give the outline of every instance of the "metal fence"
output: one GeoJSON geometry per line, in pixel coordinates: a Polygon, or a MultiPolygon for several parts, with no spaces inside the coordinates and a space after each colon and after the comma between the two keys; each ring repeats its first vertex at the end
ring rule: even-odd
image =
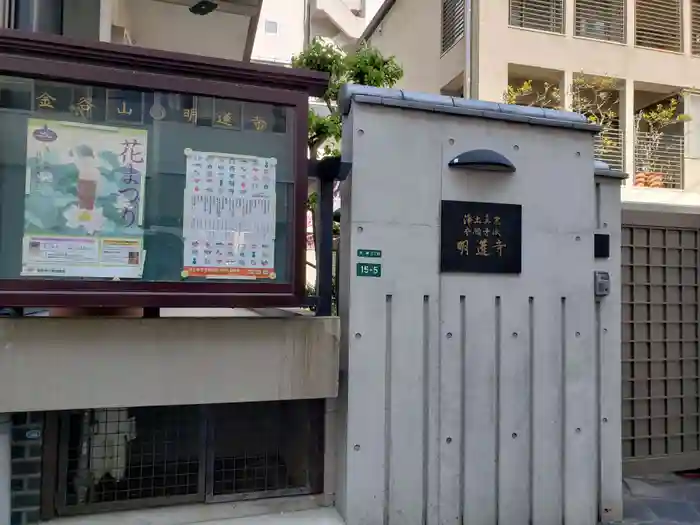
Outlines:
{"type": "Polygon", "coordinates": [[[663,187],[683,189],[684,136],[665,134],[655,134],[644,132],[638,132],[635,136],[634,155],[635,175],[641,173],[649,173],[658,174],[663,178],[663,187]]]}
{"type": "Polygon", "coordinates": [[[324,411],[323,399],[289,401],[190,406],[95,409],[56,413],[47,419],[43,467],[46,486],[55,487],[55,493],[47,496],[50,507],[42,506],[43,516],[82,514],[185,503],[231,501],[317,493],[322,492],[324,411]]]}
{"type": "Polygon", "coordinates": [[[695,215],[624,211],[623,215],[622,254],[622,442],[625,474],[642,474],[695,469],[700,467],[700,338],[698,332],[698,316],[700,305],[698,289],[698,271],[700,259],[700,219],[695,215]]]}
{"type": "Polygon", "coordinates": [[[624,132],[618,129],[608,129],[596,135],[594,145],[594,153],[596,159],[606,162],[612,169],[624,171],[624,132]]]}

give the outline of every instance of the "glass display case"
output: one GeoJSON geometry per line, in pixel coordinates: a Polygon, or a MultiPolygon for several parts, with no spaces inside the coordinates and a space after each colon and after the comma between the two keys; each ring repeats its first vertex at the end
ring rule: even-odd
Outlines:
{"type": "Polygon", "coordinates": [[[3,30],[0,39],[0,307],[59,306],[84,307],[295,306],[303,302],[305,275],[305,202],[307,194],[307,123],[308,97],[323,94],[327,79],[318,73],[238,63],[108,44],[85,47],[53,37],[22,36],[3,30]]]}

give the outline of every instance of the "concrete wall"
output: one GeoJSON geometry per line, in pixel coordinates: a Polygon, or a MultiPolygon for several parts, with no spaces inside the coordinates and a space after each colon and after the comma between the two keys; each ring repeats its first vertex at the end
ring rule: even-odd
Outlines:
{"type": "Polygon", "coordinates": [[[8,412],[94,408],[198,404],[336,397],[337,388],[339,324],[336,318],[251,318],[232,317],[228,318],[101,319],[97,318],[67,319],[28,318],[18,319],[0,319],[0,413],[8,412]]]}
{"type": "MultiPolygon", "coordinates": [[[[355,102],[344,128],[344,154],[353,164],[352,177],[343,189],[341,306],[342,328],[339,424],[347,423],[338,437],[339,472],[338,507],[349,525],[408,523],[490,525],[494,523],[523,523],[583,525],[622,518],[620,435],[620,180],[593,179],[593,136],[589,133],[365,104],[355,102]],[[523,205],[523,269],[521,275],[441,274],[439,270],[440,234],[440,203],[441,199],[515,203],[523,205]],[[450,171],[446,163],[462,151],[487,147],[508,156],[517,166],[516,174],[450,171]],[[364,278],[355,276],[358,249],[382,250],[382,278],[364,278]],[[593,288],[593,270],[607,270],[612,278],[612,294],[597,304],[593,288]],[[613,253],[608,260],[593,259],[593,232],[610,233],[613,253]]],[[[432,100],[426,95],[415,104],[430,109],[432,100]]]]}
{"type": "Polygon", "coordinates": [[[127,29],[135,45],[149,48],[236,60],[243,60],[247,34],[250,21],[250,17],[222,12],[216,12],[206,16],[197,16],[190,13],[188,6],[150,0],[118,0],[113,8],[115,25],[121,25],[127,29]]]}
{"type": "Polygon", "coordinates": [[[377,47],[384,55],[395,55],[404,69],[404,76],[396,87],[438,94],[443,84],[440,83],[440,3],[432,0],[397,0],[393,7],[369,40],[370,45],[377,47]]]}
{"type": "Polygon", "coordinates": [[[63,34],[72,38],[77,38],[85,40],[99,40],[100,18],[100,3],[93,0],[64,0],[63,7],[63,34]]]}

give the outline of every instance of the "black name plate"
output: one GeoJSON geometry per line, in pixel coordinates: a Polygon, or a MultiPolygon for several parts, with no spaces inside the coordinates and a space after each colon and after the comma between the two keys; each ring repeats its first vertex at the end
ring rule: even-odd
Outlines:
{"type": "Polygon", "coordinates": [[[522,267],[522,205],[496,203],[443,200],[441,204],[441,239],[440,260],[441,272],[452,273],[485,273],[520,274],[522,267]]]}

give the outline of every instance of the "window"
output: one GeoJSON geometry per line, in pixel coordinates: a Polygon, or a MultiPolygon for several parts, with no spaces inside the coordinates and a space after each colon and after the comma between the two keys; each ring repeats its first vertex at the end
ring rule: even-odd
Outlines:
{"type": "Polygon", "coordinates": [[[509,5],[509,23],[511,26],[548,32],[557,33],[564,33],[564,0],[510,0],[509,5]]]}
{"type": "Polygon", "coordinates": [[[580,36],[594,39],[619,42],[625,42],[625,0],[607,0],[602,2],[598,0],[575,0],[575,12],[576,36],[580,36]]]}
{"type": "Polygon", "coordinates": [[[683,51],[682,26],[682,0],[637,0],[635,7],[635,45],[642,47],[678,52],[683,51]]]}
{"type": "Polygon", "coordinates": [[[465,23],[464,0],[442,0],[442,16],[441,39],[441,52],[445,54],[459,41],[464,37],[465,29],[465,23]]]}
{"type": "Polygon", "coordinates": [[[270,34],[277,34],[278,32],[278,25],[276,21],[268,20],[266,20],[264,25],[265,29],[265,33],[270,34]]]}
{"type": "Polygon", "coordinates": [[[58,435],[58,462],[43,472],[56,471],[53,509],[42,509],[44,514],[68,515],[196,502],[212,502],[318,493],[323,490],[323,400],[293,401],[194,406],[99,409],[62,412],[50,419],[58,429],[47,429],[46,435],[58,435]]]}

